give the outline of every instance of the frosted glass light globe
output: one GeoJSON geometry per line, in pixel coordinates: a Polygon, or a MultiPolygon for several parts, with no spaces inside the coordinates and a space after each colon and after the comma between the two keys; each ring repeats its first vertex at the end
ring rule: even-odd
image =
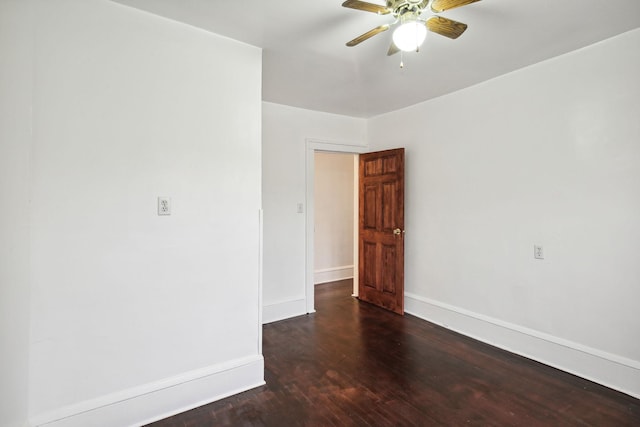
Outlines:
{"type": "Polygon", "coordinates": [[[394,32],[392,38],[396,47],[403,51],[416,51],[419,46],[421,46],[425,39],[427,31],[425,24],[423,22],[413,21],[402,23],[394,32]]]}

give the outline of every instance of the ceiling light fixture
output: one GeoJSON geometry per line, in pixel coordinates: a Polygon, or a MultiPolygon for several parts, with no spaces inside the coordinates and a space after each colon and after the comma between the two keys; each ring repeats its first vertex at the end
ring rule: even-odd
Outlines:
{"type": "Polygon", "coordinates": [[[426,23],[418,19],[417,14],[411,13],[405,13],[401,18],[401,25],[396,28],[392,35],[393,42],[398,49],[406,52],[417,51],[424,41],[427,33],[426,23]]]}

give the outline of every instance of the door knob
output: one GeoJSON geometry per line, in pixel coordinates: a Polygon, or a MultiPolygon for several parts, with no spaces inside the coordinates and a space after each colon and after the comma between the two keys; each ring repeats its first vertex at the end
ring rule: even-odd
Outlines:
{"type": "Polygon", "coordinates": [[[393,230],[393,234],[395,235],[399,235],[404,233],[406,231],[399,229],[401,228],[396,228],[393,230]]]}

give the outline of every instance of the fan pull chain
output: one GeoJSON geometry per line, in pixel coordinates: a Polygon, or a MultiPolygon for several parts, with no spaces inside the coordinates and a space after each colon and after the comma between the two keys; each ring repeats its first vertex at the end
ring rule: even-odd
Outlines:
{"type": "Polygon", "coordinates": [[[400,54],[401,55],[400,68],[402,69],[404,68],[403,59],[403,53],[404,53],[401,49],[400,54]]]}

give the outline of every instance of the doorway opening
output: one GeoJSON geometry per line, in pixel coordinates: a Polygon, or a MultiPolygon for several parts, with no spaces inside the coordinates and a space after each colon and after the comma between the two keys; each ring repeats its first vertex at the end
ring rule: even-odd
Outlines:
{"type": "MultiPolygon", "coordinates": [[[[353,230],[351,235],[352,249],[351,256],[352,262],[351,266],[355,291],[353,295],[357,294],[358,277],[357,230],[357,213],[358,187],[357,168],[358,154],[368,152],[368,146],[352,144],[346,144],[307,139],[306,144],[306,233],[305,297],[307,312],[311,313],[315,312],[314,294],[316,277],[329,277],[336,274],[344,274],[347,265],[337,265],[326,267],[316,268],[316,232],[315,227],[316,205],[315,182],[316,152],[321,155],[330,153],[346,155],[353,164],[353,187],[351,188],[353,208],[352,213],[353,217],[349,229],[353,230]],[[315,270],[319,270],[317,276],[315,270]]],[[[327,255],[319,254],[319,258],[327,255]]],[[[345,199],[345,193],[340,196],[345,199]]]]}
{"type": "Polygon", "coordinates": [[[354,275],[354,267],[357,263],[354,245],[357,238],[357,218],[358,202],[354,184],[357,180],[357,166],[358,156],[351,153],[342,153],[319,151],[315,151],[314,158],[315,171],[314,180],[314,285],[348,279],[352,279],[354,275]]]}

